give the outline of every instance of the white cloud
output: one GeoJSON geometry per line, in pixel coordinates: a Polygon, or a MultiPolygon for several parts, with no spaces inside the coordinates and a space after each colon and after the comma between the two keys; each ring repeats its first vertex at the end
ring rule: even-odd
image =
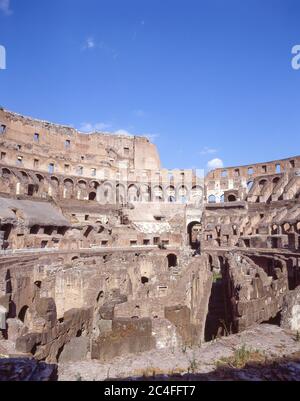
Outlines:
{"type": "Polygon", "coordinates": [[[222,168],[224,165],[222,160],[218,158],[217,158],[210,160],[207,164],[208,171],[209,170],[214,170],[212,169],[222,168]]]}
{"type": "Polygon", "coordinates": [[[113,134],[118,135],[133,136],[135,135],[133,134],[128,131],[124,129],[120,129],[114,132],[113,133],[113,134]]]}
{"type": "Polygon", "coordinates": [[[10,0],[0,0],[0,11],[1,11],[6,15],[11,15],[12,13],[12,11],[10,7],[10,0]]]}
{"type": "Polygon", "coordinates": [[[95,48],[96,44],[96,43],[93,37],[88,37],[85,42],[83,48],[83,50],[91,49],[95,48]]]}
{"type": "Polygon", "coordinates": [[[200,152],[201,155],[213,154],[218,152],[218,150],[214,148],[212,148],[205,146],[200,152]]]}
{"type": "Polygon", "coordinates": [[[84,45],[82,46],[82,50],[90,50],[95,49],[103,51],[105,53],[113,58],[114,60],[118,58],[118,52],[113,48],[108,45],[102,41],[97,41],[94,37],[90,36],[85,41],[84,45]]]}
{"type": "Polygon", "coordinates": [[[79,131],[87,133],[92,132],[99,131],[103,131],[111,127],[111,125],[110,124],[101,122],[93,124],[88,122],[85,122],[81,124],[79,128],[79,131]]]}
{"type": "Polygon", "coordinates": [[[108,123],[99,122],[94,124],[89,122],[84,122],[79,126],[78,130],[81,132],[87,133],[100,132],[108,132],[112,135],[129,136],[139,136],[148,138],[149,140],[153,142],[158,136],[159,138],[159,134],[144,133],[142,134],[135,134],[125,129],[119,129],[115,131],[107,131],[108,129],[112,127],[112,125],[108,123]]]}
{"type": "Polygon", "coordinates": [[[160,134],[143,134],[145,135],[141,135],[147,137],[150,141],[154,142],[157,137],[158,139],[159,135],[160,134]]]}
{"type": "Polygon", "coordinates": [[[118,135],[133,136],[139,136],[148,138],[149,140],[153,142],[155,139],[159,137],[159,134],[144,133],[140,134],[134,134],[124,129],[120,129],[116,131],[112,134],[118,135]]]}

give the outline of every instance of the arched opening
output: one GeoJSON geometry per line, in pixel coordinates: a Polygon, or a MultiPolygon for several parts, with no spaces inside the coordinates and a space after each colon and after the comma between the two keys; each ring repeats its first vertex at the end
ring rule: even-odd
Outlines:
{"type": "Polygon", "coordinates": [[[29,183],[27,192],[28,196],[33,196],[35,192],[35,186],[34,184],[30,184],[29,183]]]}
{"type": "Polygon", "coordinates": [[[98,304],[104,297],[104,292],[102,291],[100,291],[98,295],[96,300],[98,304]]]}
{"type": "Polygon", "coordinates": [[[280,328],[281,319],[282,321],[281,311],[279,311],[275,316],[270,318],[269,320],[265,321],[264,321],[260,324],[266,324],[279,326],[280,328]]]}
{"type": "Polygon", "coordinates": [[[198,186],[193,186],[190,195],[190,200],[194,205],[199,206],[200,206],[203,194],[202,188],[201,187],[197,185],[198,186]]]}
{"type": "Polygon", "coordinates": [[[189,243],[192,249],[196,250],[200,250],[200,239],[201,227],[201,223],[196,221],[192,221],[194,222],[190,222],[187,227],[187,231],[189,243]]]}
{"type": "Polygon", "coordinates": [[[253,181],[249,181],[247,184],[247,188],[249,192],[253,186],[253,181]]]}
{"type": "Polygon", "coordinates": [[[143,285],[149,282],[149,280],[146,276],[142,276],[141,278],[141,282],[143,285]]]}
{"type": "Polygon", "coordinates": [[[30,229],[30,234],[38,234],[39,232],[40,226],[36,225],[34,227],[33,225],[30,229]]]}
{"type": "Polygon", "coordinates": [[[140,193],[141,201],[144,202],[149,202],[151,199],[151,194],[150,187],[147,185],[141,185],[140,189],[140,193]]]}
{"type": "Polygon", "coordinates": [[[171,254],[167,255],[168,262],[168,266],[169,268],[174,267],[178,266],[177,265],[177,256],[174,254],[171,254]]]}
{"type": "Polygon", "coordinates": [[[36,174],[36,176],[39,181],[39,182],[43,182],[44,181],[44,177],[42,175],[38,174],[36,174]]]}
{"type": "Polygon", "coordinates": [[[259,187],[261,191],[263,189],[267,182],[268,181],[264,179],[259,181],[259,187]]]}
{"type": "Polygon", "coordinates": [[[60,186],[59,185],[59,181],[57,177],[53,176],[51,178],[51,184],[55,186],[56,187],[60,186]]]}
{"type": "Polygon", "coordinates": [[[116,200],[118,204],[124,205],[126,202],[126,191],[124,186],[119,184],[116,187],[116,200]]]}
{"type": "Polygon", "coordinates": [[[139,201],[139,192],[138,188],[134,185],[130,185],[128,189],[128,201],[131,202],[135,202],[139,201]]]}
{"type": "Polygon", "coordinates": [[[26,315],[29,308],[26,304],[25,306],[22,307],[18,315],[18,319],[24,323],[25,323],[26,315]]]}
{"type": "Polygon", "coordinates": [[[285,223],[283,226],[283,231],[286,233],[288,233],[291,227],[289,223],[285,223]]]}
{"type": "Polygon", "coordinates": [[[92,201],[96,200],[96,192],[93,192],[89,193],[89,200],[92,201]]]}
{"type": "Polygon", "coordinates": [[[164,195],[163,188],[160,186],[155,186],[153,189],[153,194],[155,203],[156,202],[163,202],[164,200],[164,195]]]}
{"type": "Polygon", "coordinates": [[[187,203],[188,199],[188,192],[186,187],[185,186],[181,186],[178,190],[178,199],[180,203],[185,204],[187,203]]]}
{"type": "Polygon", "coordinates": [[[45,226],[44,229],[44,234],[47,235],[52,235],[53,231],[54,231],[54,227],[52,226],[45,226]]]}
{"type": "Polygon", "coordinates": [[[228,202],[235,202],[237,200],[235,195],[232,194],[228,196],[228,202]]]}
{"type": "Polygon", "coordinates": [[[210,262],[212,269],[212,277],[213,281],[212,285],[210,299],[209,297],[208,311],[205,324],[205,341],[210,341],[219,337],[228,335],[233,333],[234,330],[232,318],[230,312],[230,298],[228,294],[226,279],[224,280],[226,276],[227,264],[222,257],[218,257],[218,260],[213,260],[210,255],[210,262]]]}
{"type": "Polygon", "coordinates": [[[5,168],[3,168],[2,171],[2,176],[5,177],[9,177],[11,175],[11,171],[9,169],[5,168]]]}
{"type": "Polygon", "coordinates": [[[176,191],[174,186],[172,185],[170,186],[168,186],[165,191],[168,201],[169,202],[173,203],[176,202],[176,191]]]}
{"type": "Polygon", "coordinates": [[[28,174],[26,172],[22,171],[21,172],[22,177],[24,181],[24,182],[28,182],[29,180],[28,174]]]}
{"type": "Polygon", "coordinates": [[[210,204],[215,203],[216,203],[216,197],[214,195],[210,195],[208,198],[208,203],[212,203],[210,204]]]}
{"type": "Polygon", "coordinates": [[[74,185],[73,181],[71,179],[68,179],[64,180],[64,198],[69,199],[71,199],[73,195],[73,191],[74,185]]]}
{"type": "Polygon", "coordinates": [[[115,203],[115,190],[110,183],[106,182],[100,188],[102,193],[101,198],[102,200],[103,198],[104,203],[109,204],[115,203]]]}
{"type": "MultiPolygon", "coordinates": [[[[4,224],[6,225],[2,225],[1,230],[2,231],[4,232],[4,237],[2,238],[6,241],[8,241],[9,238],[13,227],[12,224],[4,224]]],[[[5,248],[7,245],[4,244],[5,248]]]]}

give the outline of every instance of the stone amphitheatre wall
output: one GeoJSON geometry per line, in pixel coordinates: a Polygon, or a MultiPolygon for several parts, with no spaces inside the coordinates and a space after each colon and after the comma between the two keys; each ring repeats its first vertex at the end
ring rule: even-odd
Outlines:
{"type": "Polygon", "coordinates": [[[105,133],[82,134],[74,129],[24,117],[0,109],[0,324],[1,348],[7,349],[7,355],[31,356],[52,362],[94,359],[105,361],[127,353],[200,344],[219,336],[244,330],[254,324],[266,322],[280,324],[295,330],[299,322],[300,245],[300,157],[212,171],[204,179],[192,170],[167,170],[161,168],[156,146],[143,137],[118,136],[105,133]]]}
{"type": "Polygon", "coordinates": [[[68,353],[68,348],[76,345],[81,348],[82,357],[86,358],[88,353],[92,352],[93,358],[104,360],[129,352],[196,343],[203,339],[205,318],[207,310],[212,275],[206,261],[199,258],[191,263],[187,257],[173,255],[176,259],[174,266],[170,266],[170,255],[167,250],[160,253],[137,254],[129,251],[115,254],[74,256],[62,254],[52,257],[41,255],[20,260],[7,258],[1,262],[0,277],[0,304],[4,306],[8,312],[7,327],[3,334],[16,343],[16,354],[33,354],[37,359],[55,362],[68,353]],[[177,269],[179,265],[184,274],[177,269]]]}

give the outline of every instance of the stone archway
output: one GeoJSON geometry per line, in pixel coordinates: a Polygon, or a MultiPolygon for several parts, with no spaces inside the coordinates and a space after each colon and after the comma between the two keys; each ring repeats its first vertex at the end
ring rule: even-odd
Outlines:
{"type": "Polygon", "coordinates": [[[192,249],[196,249],[195,250],[200,248],[200,238],[201,223],[198,221],[193,221],[188,224],[187,229],[188,238],[188,242],[192,249]]]}

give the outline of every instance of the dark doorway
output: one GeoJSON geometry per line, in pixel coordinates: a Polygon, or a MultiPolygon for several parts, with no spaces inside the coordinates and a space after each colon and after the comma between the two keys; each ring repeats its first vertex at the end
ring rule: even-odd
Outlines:
{"type": "Polygon", "coordinates": [[[200,222],[194,221],[195,222],[190,222],[187,227],[188,238],[189,240],[189,245],[190,245],[192,249],[196,250],[200,248],[200,239],[199,239],[201,231],[201,226],[200,222]]]}
{"type": "Polygon", "coordinates": [[[178,266],[177,265],[177,256],[174,254],[170,254],[167,256],[168,262],[168,266],[169,268],[174,267],[178,266]]]}
{"type": "Polygon", "coordinates": [[[228,202],[235,202],[236,201],[236,197],[233,195],[229,195],[228,198],[228,202]]]}
{"type": "Polygon", "coordinates": [[[22,307],[18,315],[18,319],[24,323],[25,321],[26,314],[29,308],[26,304],[25,306],[22,307]]]}
{"type": "Polygon", "coordinates": [[[35,186],[33,184],[29,184],[28,186],[28,190],[27,192],[28,196],[33,196],[35,192],[35,186]]]}
{"type": "Polygon", "coordinates": [[[96,200],[96,193],[95,192],[91,192],[89,195],[89,200],[93,201],[96,200]]]}

